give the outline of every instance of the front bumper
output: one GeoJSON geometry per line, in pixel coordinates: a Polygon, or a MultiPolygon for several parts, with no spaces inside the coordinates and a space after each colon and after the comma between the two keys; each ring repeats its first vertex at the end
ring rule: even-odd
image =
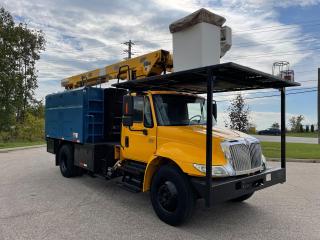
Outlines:
{"type": "MultiPolygon", "coordinates": [[[[284,183],[286,180],[286,170],[283,168],[279,168],[275,169],[268,169],[260,173],[255,174],[248,176],[244,176],[234,177],[219,179],[212,179],[212,185],[210,193],[211,195],[211,203],[217,203],[227,201],[255,191],[263,189],[279,183],[284,183]]],[[[198,178],[194,177],[190,179],[193,186],[200,196],[200,197],[205,198],[207,190],[206,187],[206,181],[204,177],[198,178]]]]}

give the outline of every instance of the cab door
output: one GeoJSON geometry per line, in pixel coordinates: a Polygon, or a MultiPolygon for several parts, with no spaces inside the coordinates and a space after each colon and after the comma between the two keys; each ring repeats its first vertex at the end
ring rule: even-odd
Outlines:
{"type": "Polygon", "coordinates": [[[121,142],[122,148],[122,157],[126,159],[136,160],[137,161],[148,162],[151,156],[155,153],[156,149],[156,129],[153,118],[151,108],[151,102],[149,96],[133,96],[133,126],[129,127],[122,126],[121,142]]]}

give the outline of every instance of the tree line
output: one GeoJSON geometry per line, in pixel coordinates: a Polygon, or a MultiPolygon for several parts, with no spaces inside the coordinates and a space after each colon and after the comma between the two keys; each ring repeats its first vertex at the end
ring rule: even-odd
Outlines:
{"type": "MultiPolygon", "coordinates": [[[[243,132],[255,133],[255,124],[250,122],[250,112],[249,107],[246,103],[245,100],[241,94],[238,94],[231,102],[229,107],[227,108],[228,114],[228,119],[225,123],[225,126],[243,132]]],[[[298,116],[293,116],[288,119],[289,125],[290,127],[289,131],[296,133],[303,132],[315,132],[315,125],[305,125],[305,128],[302,123],[304,119],[305,119],[303,115],[296,115],[298,116]]],[[[274,122],[269,128],[276,129],[280,129],[280,125],[278,122],[274,122]]]]}
{"type": "Polygon", "coordinates": [[[44,111],[43,102],[35,100],[34,91],[38,87],[37,80],[37,71],[35,65],[40,58],[40,53],[45,50],[45,39],[44,34],[41,30],[30,29],[26,23],[15,23],[12,15],[2,7],[0,10],[0,141],[6,141],[18,139],[23,139],[34,140],[34,138],[43,138],[44,118],[44,111]]]}

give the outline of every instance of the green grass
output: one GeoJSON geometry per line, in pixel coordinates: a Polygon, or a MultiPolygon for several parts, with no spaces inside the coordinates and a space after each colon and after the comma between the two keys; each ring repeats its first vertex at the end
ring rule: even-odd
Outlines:
{"type": "MultiPolygon", "coordinates": [[[[320,145],[316,144],[293,143],[288,143],[286,144],[287,152],[287,158],[304,159],[320,159],[320,145]]],[[[268,158],[280,158],[280,143],[276,142],[262,142],[262,148],[264,155],[268,158]]],[[[7,148],[21,147],[45,144],[45,141],[35,141],[31,142],[25,141],[19,141],[15,142],[10,142],[6,143],[0,142],[0,149],[7,148]]]]}
{"type": "Polygon", "coordinates": [[[305,137],[316,138],[318,137],[318,133],[316,132],[307,132],[309,133],[305,132],[301,133],[287,132],[286,134],[287,136],[296,137],[305,137]]]}
{"type": "Polygon", "coordinates": [[[21,147],[37,145],[45,144],[45,141],[35,141],[29,142],[31,141],[18,141],[14,142],[9,142],[3,143],[5,142],[0,142],[0,149],[8,148],[21,147]]]}
{"type": "MultiPolygon", "coordinates": [[[[294,143],[287,143],[286,146],[286,154],[287,158],[302,159],[320,159],[320,145],[316,144],[294,143]]],[[[280,143],[276,142],[262,142],[262,148],[264,155],[268,158],[280,158],[280,143]]]]}

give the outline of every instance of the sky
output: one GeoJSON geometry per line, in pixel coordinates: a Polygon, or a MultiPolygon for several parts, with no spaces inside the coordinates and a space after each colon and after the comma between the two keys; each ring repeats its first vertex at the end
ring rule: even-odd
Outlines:
{"type": "MultiPolygon", "coordinates": [[[[277,61],[289,61],[291,69],[295,70],[295,81],[301,82],[301,87],[293,89],[287,89],[287,118],[301,114],[305,117],[304,124],[316,124],[317,93],[314,89],[317,85],[317,69],[320,65],[319,53],[320,49],[320,0],[284,0],[280,1],[272,0],[230,0],[226,1],[218,0],[138,0],[134,1],[124,0],[74,0],[70,1],[56,0],[0,0],[0,6],[11,12],[16,22],[26,22],[29,27],[42,30],[45,34],[47,39],[46,51],[41,54],[41,58],[37,64],[39,87],[36,91],[36,97],[43,100],[47,94],[64,90],[59,83],[61,79],[90,70],[120,61],[125,57],[123,50],[127,47],[121,43],[130,39],[135,42],[133,50],[136,56],[156,50],[163,49],[172,51],[172,38],[168,28],[170,23],[203,7],[226,18],[226,25],[233,29],[233,45],[230,51],[222,58],[221,62],[235,62],[253,68],[272,73],[272,64],[277,61]]],[[[278,90],[264,90],[257,92],[242,92],[250,109],[250,122],[254,123],[258,129],[264,129],[270,127],[273,122],[280,122],[280,100],[278,90]]],[[[227,108],[236,93],[223,93],[214,95],[218,103],[218,122],[221,127],[227,119],[227,108]]]]}

